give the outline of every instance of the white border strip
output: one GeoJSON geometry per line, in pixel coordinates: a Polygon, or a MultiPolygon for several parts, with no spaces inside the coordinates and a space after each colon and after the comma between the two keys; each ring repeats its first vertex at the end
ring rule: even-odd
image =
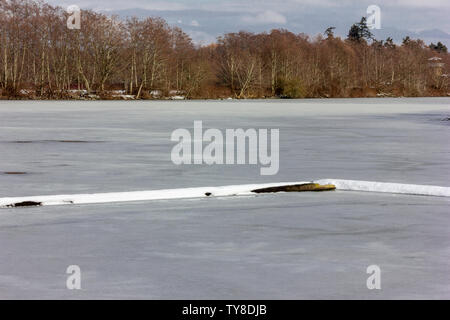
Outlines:
{"type": "MultiPolygon", "coordinates": [[[[110,203],[140,201],[181,199],[189,199],[213,197],[239,196],[246,195],[253,195],[252,190],[265,188],[291,185],[308,184],[313,182],[308,181],[301,181],[299,182],[285,182],[261,184],[234,185],[215,187],[186,188],[128,192],[87,194],[61,195],[47,196],[16,197],[0,198],[0,208],[14,207],[14,204],[26,202],[32,202],[39,203],[43,206],[57,205],[80,204],[110,203]]],[[[323,179],[314,182],[323,185],[330,184],[335,185],[337,190],[358,191],[390,193],[431,196],[450,197],[450,187],[405,184],[333,179],[323,179]]]]}

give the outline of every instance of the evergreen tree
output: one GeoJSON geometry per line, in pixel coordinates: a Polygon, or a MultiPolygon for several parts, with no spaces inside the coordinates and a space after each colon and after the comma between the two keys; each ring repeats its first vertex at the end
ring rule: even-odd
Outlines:
{"type": "Polygon", "coordinates": [[[431,43],[429,46],[429,48],[436,51],[440,53],[447,53],[447,47],[443,44],[440,42],[436,43],[438,44],[431,43]]]}
{"type": "Polygon", "coordinates": [[[362,42],[364,40],[374,39],[373,35],[370,31],[369,27],[367,25],[366,17],[362,17],[360,22],[358,23],[353,24],[350,29],[348,35],[348,39],[352,41],[358,42],[362,42]]]}
{"type": "Polygon", "coordinates": [[[406,46],[410,44],[412,40],[411,39],[409,36],[405,36],[407,37],[403,38],[402,43],[403,46],[406,46]]]}
{"type": "Polygon", "coordinates": [[[334,37],[334,32],[333,30],[337,28],[335,27],[329,27],[325,30],[324,34],[327,36],[327,39],[333,39],[334,37]]]}
{"type": "Polygon", "coordinates": [[[390,37],[388,37],[385,41],[384,45],[386,48],[390,48],[391,49],[395,48],[395,45],[392,38],[390,37]]]}

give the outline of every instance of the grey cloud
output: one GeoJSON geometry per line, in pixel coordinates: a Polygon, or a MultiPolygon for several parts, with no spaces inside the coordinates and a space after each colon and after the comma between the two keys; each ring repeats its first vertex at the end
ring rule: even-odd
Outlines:
{"type": "Polygon", "coordinates": [[[373,3],[381,7],[382,29],[373,32],[382,39],[389,35],[398,41],[405,35],[425,37],[425,41],[439,39],[448,44],[446,37],[442,30],[450,30],[450,20],[448,14],[450,7],[450,1],[436,0],[359,0],[342,0],[338,1],[326,0],[238,0],[213,0],[207,1],[201,0],[193,1],[185,0],[169,1],[159,0],[155,1],[141,0],[96,0],[95,5],[89,0],[50,0],[52,4],[66,5],[76,3],[81,7],[92,8],[102,11],[116,13],[122,16],[160,16],[167,20],[169,24],[179,25],[195,39],[202,39],[201,42],[211,41],[221,34],[243,30],[254,32],[269,31],[273,28],[285,28],[296,33],[302,32],[312,36],[322,32],[329,26],[335,26],[337,35],[346,36],[350,25],[360,20],[366,13],[367,6],[373,3]],[[182,24],[177,22],[181,20],[182,24]]]}

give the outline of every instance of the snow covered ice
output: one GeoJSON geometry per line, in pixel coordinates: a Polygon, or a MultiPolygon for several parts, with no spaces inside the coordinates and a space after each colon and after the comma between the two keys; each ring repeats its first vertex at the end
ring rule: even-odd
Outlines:
{"type": "MultiPolygon", "coordinates": [[[[54,298],[75,299],[98,298],[236,299],[317,298],[450,298],[449,198],[364,192],[364,184],[359,184],[360,191],[340,191],[321,193],[290,193],[190,200],[163,200],[148,202],[0,209],[0,298],[54,298]],[[78,264],[82,272],[82,291],[66,290],[66,266],[78,264]],[[382,291],[369,291],[366,287],[366,267],[375,264],[382,269],[382,291]]],[[[80,194],[269,183],[276,181],[310,181],[327,178],[450,187],[449,125],[450,99],[446,98],[420,99],[344,99],[286,101],[163,101],[48,102],[0,101],[0,198],[36,195],[80,194]],[[177,128],[189,128],[195,120],[202,120],[205,127],[220,128],[280,128],[280,169],[276,176],[260,176],[258,166],[240,165],[224,166],[174,166],[170,159],[170,133],[177,128]]]]}

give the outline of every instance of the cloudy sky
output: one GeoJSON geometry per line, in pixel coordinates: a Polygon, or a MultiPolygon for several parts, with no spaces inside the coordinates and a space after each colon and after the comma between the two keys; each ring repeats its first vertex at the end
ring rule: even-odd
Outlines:
{"type": "Polygon", "coordinates": [[[178,25],[185,31],[198,43],[209,43],[214,41],[217,36],[224,33],[245,30],[257,32],[268,31],[274,28],[284,28],[296,33],[302,32],[313,36],[324,31],[328,26],[335,26],[337,35],[345,36],[351,24],[358,21],[365,15],[368,5],[378,5],[381,10],[381,29],[374,32],[378,39],[384,39],[389,35],[398,41],[403,37],[407,35],[424,39],[428,42],[440,40],[450,45],[450,0],[339,0],[334,1],[330,0],[126,0],[47,0],[49,3],[66,7],[72,4],[76,4],[82,8],[90,8],[95,10],[127,16],[135,15],[140,16],[159,16],[164,18],[172,25],[178,25]]]}

